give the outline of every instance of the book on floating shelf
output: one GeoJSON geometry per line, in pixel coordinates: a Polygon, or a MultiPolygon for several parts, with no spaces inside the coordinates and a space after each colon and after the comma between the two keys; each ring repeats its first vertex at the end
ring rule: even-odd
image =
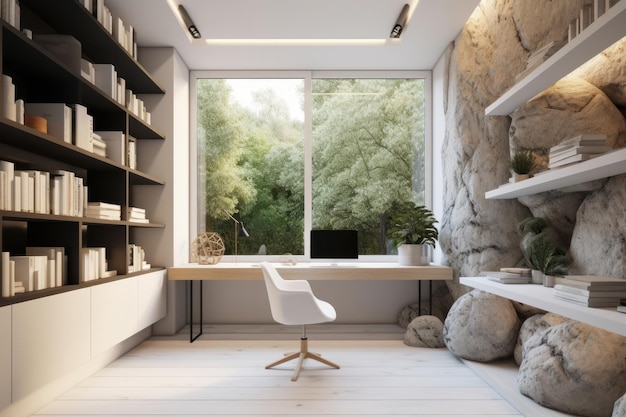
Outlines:
{"type": "Polygon", "coordinates": [[[556,284],[564,285],[584,289],[600,289],[605,291],[609,288],[614,289],[621,289],[626,290],[626,279],[610,277],[587,275],[569,275],[562,277],[557,277],[556,284]]]}
{"type": "Polygon", "coordinates": [[[555,161],[549,160],[548,166],[550,169],[553,168],[561,167],[588,160],[600,155],[602,154],[578,154],[555,161]]]}
{"type": "Polygon", "coordinates": [[[527,63],[525,70],[516,76],[516,82],[518,82],[525,77],[537,67],[544,62],[560,49],[568,42],[565,41],[551,41],[542,47],[533,52],[528,58],[527,63]]]}
{"type": "Polygon", "coordinates": [[[563,151],[551,152],[549,154],[549,158],[550,162],[557,161],[573,156],[581,154],[602,154],[613,150],[613,148],[607,145],[599,145],[597,146],[578,146],[567,149],[563,151]]]}
{"type": "Polygon", "coordinates": [[[482,271],[481,274],[482,276],[486,276],[489,280],[505,284],[528,284],[531,280],[531,274],[530,269],[522,268],[501,268],[500,271],[482,271]]]}
{"type": "Polygon", "coordinates": [[[550,153],[555,153],[579,146],[593,146],[606,145],[607,138],[606,134],[582,134],[566,140],[550,148],[550,153]]]}
{"type": "Polygon", "coordinates": [[[614,307],[619,305],[626,300],[626,280],[616,278],[596,276],[567,276],[557,278],[554,290],[554,297],[563,300],[569,301],[590,307],[614,307]]]}

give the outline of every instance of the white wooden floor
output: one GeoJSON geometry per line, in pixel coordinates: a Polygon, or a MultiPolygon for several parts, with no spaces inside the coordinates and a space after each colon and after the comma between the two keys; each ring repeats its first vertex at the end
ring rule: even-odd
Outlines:
{"type": "Polygon", "coordinates": [[[216,333],[204,336],[190,345],[186,332],[172,338],[155,338],[148,340],[40,410],[35,416],[230,416],[441,416],[523,416],[520,412],[504,399],[471,369],[445,349],[430,349],[407,347],[397,336],[381,340],[318,340],[309,332],[310,348],[342,367],[338,370],[307,360],[297,382],[290,381],[294,364],[288,363],[269,370],[264,369],[265,365],[281,357],[283,353],[299,348],[297,336],[291,340],[210,340],[216,333]]]}

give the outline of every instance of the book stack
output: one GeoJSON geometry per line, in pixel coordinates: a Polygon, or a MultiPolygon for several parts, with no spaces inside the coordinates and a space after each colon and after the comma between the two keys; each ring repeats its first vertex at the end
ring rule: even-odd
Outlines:
{"type": "Polygon", "coordinates": [[[81,249],[81,265],[80,282],[86,282],[98,279],[112,277],[117,275],[117,270],[108,270],[108,265],[106,257],[106,248],[102,247],[91,248],[87,247],[81,249]]]}
{"type": "Polygon", "coordinates": [[[620,300],[626,299],[626,279],[597,276],[566,276],[561,278],[557,278],[553,297],[589,307],[615,307],[620,305],[620,300]]]}
{"type": "Polygon", "coordinates": [[[612,149],[607,143],[607,139],[605,134],[583,134],[567,140],[551,148],[549,152],[549,162],[548,167],[553,168],[566,166],[571,164],[590,159],[612,150],[612,149]]]}
{"type": "Polygon", "coordinates": [[[85,214],[86,217],[108,220],[121,220],[121,206],[117,204],[102,202],[89,202],[86,209],[85,214]]]}
{"type": "Polygon", "coordinates": [[[128,245],[130,264],[129,262],[128,271],[129,273],[143,271],[151,268],[150,264],[146,262],[145,257],[145,252],[140,246],[133,244],[128,245]]]}
{"type": "Polygon", "coordinates": [[[128,210],[128,219],[130,222],[141,223],[149,223],[149,219],[146,218],[146,216],[145,209],[136,207],[129,207],[128,210]]]}
{"type": "Polygon", "coordinates": [[[64,253],[64,247],[26,247],[26,255],[12,255],[8,252],[2,252],[1,256],[2,262],[1,284],[2,290],[2,297],[11,297],[21,293],[57,287],[64,285],[67,281],[67,259],[64,253]]]}
{"type": "Polygon", "coordinates": [[[527,284],[531,282],[531,270],[527,268],[501,268],[500,271],[482,271],[481,274],[482,276],[486,276],[489,280],[505,284],[527,284]]]}
{"type": "Polygon", "coordinates": [[[530,55],[527,62],[526,69],[516,76],[516,82],[518,82],[526,76],[560,49],[566,44],[566,41],[552,41],[537,50],[530,55]]]}
{"type": "Polygon", "coordinates": [[[103,157],[107,157],[107,142],[103,140],[103,138],[99,135],[94,132],[92,135],[92,139],[93,153],[99,156],[103,157]]]}

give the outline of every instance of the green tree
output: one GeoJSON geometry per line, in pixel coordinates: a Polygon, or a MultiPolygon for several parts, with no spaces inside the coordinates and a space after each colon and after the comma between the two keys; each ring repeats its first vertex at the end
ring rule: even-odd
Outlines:
{"type": "Polygon", "coordinates": [[[423,135],[423,82],[414,80],[314,80],[314,86],[313,153],[313,182],[314,228],[353,228],[359,230],[361,253],[386,253],[388,247],[387,220],[395,203],[410,200],[423,204],[423,162],[424,158],[423,135]]]}

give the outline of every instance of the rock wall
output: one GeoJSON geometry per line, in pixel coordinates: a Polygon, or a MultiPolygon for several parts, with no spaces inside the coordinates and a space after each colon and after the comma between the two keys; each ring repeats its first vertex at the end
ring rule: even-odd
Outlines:
{"type": "MultiPolygon", "coordinates": [[[[474,276],[481,270],[520,264],[522,260],[516,226],[520,220],[531,215],[547,217],[564,240],[569,243],[574,262],[570,273],[606,275],[626,278],[626,175],[577,187],[511,200],[485,200],[484,193],[508,181],[510,154],[520,149],[532,150],[538,161],[545,164],[547,152],[550,147],[576,134],[605,131],[614,147],[626,146],[626,40],[622,40],[519,109],[510,116],[484,116],[484,109],[515,83],[515,75],[523,71],[529,54],[550,40],[567,39],[568,22],[576,16],[585,0],[483,0],[463,29],[447,56],[448,77],[445,104],[446,132],[443,149],[444,195],[444,211],[440,226],[440,242],[445,262],[454,268],[458,276],[474,276]]],[[[460,288],[451,288],[454,295],[460,288]]]]}

